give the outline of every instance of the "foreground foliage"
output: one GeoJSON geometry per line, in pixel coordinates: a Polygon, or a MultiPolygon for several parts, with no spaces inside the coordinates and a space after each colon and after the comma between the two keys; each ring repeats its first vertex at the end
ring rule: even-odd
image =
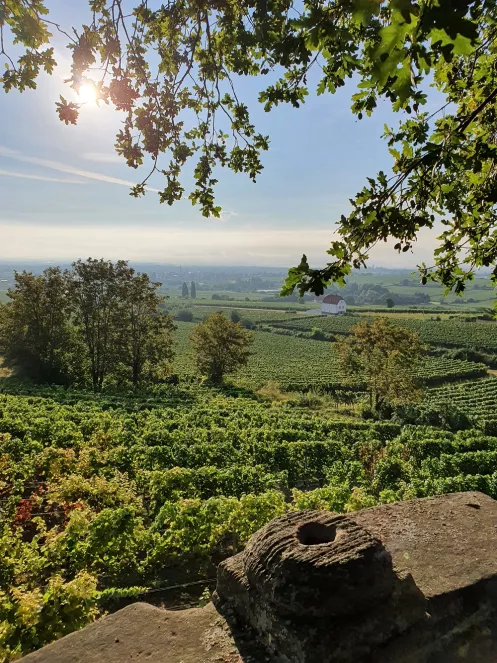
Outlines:
{"type": "Polygon", "coordinates": [[[479,489],[497,498],[497,438],[487,435],[485,418],[472,421],[473,429],[455,433],[435,428],[322,417],[284,405],[274,407],[243,396],[235,388],[224,392],[196,387],[163,387],[154,394],[117,397],[52,388],[43,389],[6,381],[2,388],[19,395],[0,394],[0,660],[9,661],[87,623],[121,599],[145,597],[147,590],[211,576],[215,562],[238,551],[253,533],[266,522],[289,509],[316,508],[342,512],[386,502],[456,490],[479,489]]]}

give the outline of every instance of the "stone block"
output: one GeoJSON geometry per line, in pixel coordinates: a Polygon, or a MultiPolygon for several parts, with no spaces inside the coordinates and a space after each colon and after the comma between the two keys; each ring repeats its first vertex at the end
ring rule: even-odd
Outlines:
{"type": "Polygon", "coordinates": [[[464,652],[485,663],[497,661],[497,650],[494,645],[497,574],[497,502],[480,493],[458,493],[366,509],[348,516],[308,510],[291,513],[273,521],[256,533],[242,553],[222,563],[218,568],[217,605],[222,612],[253,631],[271,654],[273,660],[285,663],[356,663],[362,661],[420,663],[443,660],[454,661],[464,652]]]}

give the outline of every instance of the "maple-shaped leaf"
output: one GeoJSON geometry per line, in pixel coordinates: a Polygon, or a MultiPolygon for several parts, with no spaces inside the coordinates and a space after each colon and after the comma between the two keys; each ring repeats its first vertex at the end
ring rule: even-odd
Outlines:
{"type": "Polygon", "coordinates": [[[76,125],[79,115],[79,110],[80,106],[73,102],[67,102],[61,95],[60,102],[56,102],[56,111],[58,115],[60,120],[64,122],[66,125],[71,124],[76,125]]]}
{"type": "Polygon", "coordinates": [[[132,87],[130,78],[124,77],[120,79],[114,79],[110,82],[109,89],[110,97],[117,110],[129,111],[133,106],[135,101],[139,96],[138,92],[132,87]]]}

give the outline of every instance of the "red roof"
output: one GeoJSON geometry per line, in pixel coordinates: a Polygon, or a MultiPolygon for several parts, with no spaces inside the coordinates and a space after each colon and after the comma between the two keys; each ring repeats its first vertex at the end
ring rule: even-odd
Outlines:
{"type": "Polygon", "coordinates": [[[336,295],[327,295],[322,301],[322,303],[327,304],[332,304],[336,305],[341,301],[343,301],[343,297],[336,295]]]}

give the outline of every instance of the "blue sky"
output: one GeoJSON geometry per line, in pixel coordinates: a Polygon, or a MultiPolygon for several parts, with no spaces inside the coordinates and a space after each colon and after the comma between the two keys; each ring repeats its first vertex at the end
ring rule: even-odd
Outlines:
{"type": "MultiPolygon", "coordinates": [[[[0,259],[70,259],[88,256],[200,264],[240,264],[289,266],[298,262],[304,251],[315,265],[323,263],[336,220],[349,209],[348,199],[361,188],[367,176],[388,168],[391,160],[381,136],[385,122],[392,124],[398,120],[385,105],[370,118],[359,121],[349,112],[352,83],[335,95],[318,97],[311,93],[301,109],[281,106],[266,114],[255,99],[264,82],[255,79],[239,81],[238,94],[252,108],[252,119],[258,130],[271,138],[270,151],[263,156],[264,170],[255,185],[246,176],[220,170],[217,198],[224,210],[222,219],[205,219],[186,199],[171,207],[159,204],[157,195],[151,192],[139,200],[129,197],[129,185],[147,174],[127,168],[114,153],[113,145],[122,115],[108,108],[85,105],[77,126],[66,126],[58,120],[54,107],[60,93],[72,100],[74,94],[63,82],[71,62],[63,41],[55,37],[56,57],[60,64],[52,76],[42,76],[37,91],[0,93],[0,210],[0,259]]],[[[400,257],[387,245],[372,254],[375,264],[412,266],[428,257],[432,247],[432,237],[424,235],[414,255],[400,257]]],[[[52,20],[77,24],[79,16],[68,16],[67,3],[51,0],[52,20]]],[[[151,186],[162,186],[158,179],[151,186]]]]}

